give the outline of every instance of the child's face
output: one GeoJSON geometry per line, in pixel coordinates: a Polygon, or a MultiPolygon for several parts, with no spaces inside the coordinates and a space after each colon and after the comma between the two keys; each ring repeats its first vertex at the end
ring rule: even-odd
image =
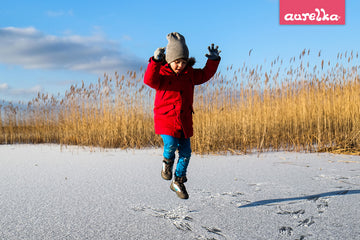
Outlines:
{"type": "Polygon", "coordinates": [[[170,66],[173,71],[177,74],[178,74],[182,71],[183,71],[186,66],[187,62],[185,59],[178,59],[170,63],[170,66]]]}

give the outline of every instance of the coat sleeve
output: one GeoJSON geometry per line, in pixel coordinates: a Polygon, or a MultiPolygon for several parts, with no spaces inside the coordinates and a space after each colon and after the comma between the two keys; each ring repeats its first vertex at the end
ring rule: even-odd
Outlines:
{"type": "Polygon", "coordinates": [[[161,62],[156,62],[152,57],[149,59],[149,63],[145,72],[144,77],[144,83],[152,88],[157,89],[159,88],[160,84],[160,74],[161,62]]]}
{"type": "Polygon", "coordinates": [[[220,62],[220,59],[216,61],[208,59],[204,68],[202,69],[194,69],[194,77],[193,81],[194,85],[199,85],[204,83],[208,81],[212,77],[213,77],[217,70],[218,66],[220,62]]]}

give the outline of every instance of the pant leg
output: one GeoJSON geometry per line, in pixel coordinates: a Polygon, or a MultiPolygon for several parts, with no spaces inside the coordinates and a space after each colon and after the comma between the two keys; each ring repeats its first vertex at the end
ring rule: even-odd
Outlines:
{"type": "Polygon", "coordinates": [[[170,160],[174,160],[175,158],[175,153],[178,148],[179,141],[180,140],[176,138],[168,135],[161,135],[161,136],[163,140],[164,146],[164,150],[163,154],[164,158],[170,160]]]}
{"type": "Polygon", "coordinates": [[[191,147],[190,138],[183,138],[179,139],[178,149],[179,151],[179,159],[177,163],[175,172],[175,176],[180,177],[186,176],[186,174],[190,159],[192,150],[191,151],[191,147]]]}

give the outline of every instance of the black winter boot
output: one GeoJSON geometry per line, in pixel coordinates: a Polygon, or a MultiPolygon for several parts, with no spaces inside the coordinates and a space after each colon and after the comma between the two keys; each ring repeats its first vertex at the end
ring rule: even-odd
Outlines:
{"type": "Polygon", "coordinates": [[[172,182],[170,186],[171,190],[174,190],[172,191],[176,192],[177,196],[182,199],[188,199],[189,197],[189,196],[186,189],[184,184],[187,180],[186,176],[180,177],[175,176],[175,178],[172,182]]]}
{"type": "Polygon", "coordinates": [[[164,158],[163,163],[161,174],[162,178],[166,180],[171,180],[172,178],[172,172],[174,161],[175,160],[171,160],[165,159],[164,158]]]}

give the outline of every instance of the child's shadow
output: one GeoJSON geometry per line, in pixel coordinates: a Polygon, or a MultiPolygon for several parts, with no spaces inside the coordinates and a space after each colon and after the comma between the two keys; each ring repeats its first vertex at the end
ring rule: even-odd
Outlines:
{"type": "Polygon", "coordinates": [[[258,201],[241,206],[237,207],[240,208],[242,208],[259,206],[266,205],[283,202],[289,201],[306,200],[315,201],[320,198],[323,197],[335,196],[340,195],[359,194],[360,194],[360,190],[340,190],[342,191],[337,191],[329,192],[318,194],[300,197],[288,198],[284,198],[274,199],[264,200],[258,201]]]}

